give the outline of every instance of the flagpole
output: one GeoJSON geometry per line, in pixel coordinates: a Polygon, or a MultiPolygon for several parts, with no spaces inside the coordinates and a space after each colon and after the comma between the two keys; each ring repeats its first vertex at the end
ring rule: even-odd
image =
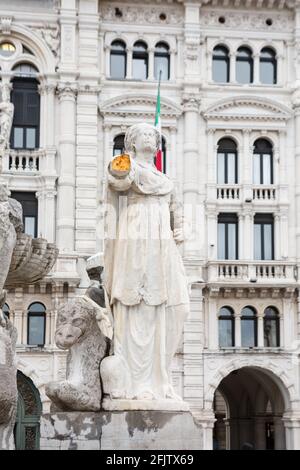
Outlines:
{"type": "Polygon", "coordinates": [[[164,170],[163,169],[162,154],[162,143],[161,124],[160,115],[161,111],[160,94],[160,86],[161,82],[162,70],[160,70],[159,73],[158,88],[156,105],[155,122],[155,126],[158,131],[159,131],[160,135],[160,144],[159,149],[156,154],[155,164],[157,169],[160,171],[164,170]]]}

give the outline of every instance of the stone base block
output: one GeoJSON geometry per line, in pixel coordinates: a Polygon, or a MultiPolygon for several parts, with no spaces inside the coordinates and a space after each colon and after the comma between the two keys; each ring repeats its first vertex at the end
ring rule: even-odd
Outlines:
{"type": "Polygon", "coordinates": [[[203,440],[201,427],[196,424],[190,412],[156,411],[134,411],[69,412],[60,412],[43,415],[41,419],[41,433],[40,446],[41,450],[193,450],[202,449],[203,440]]]}

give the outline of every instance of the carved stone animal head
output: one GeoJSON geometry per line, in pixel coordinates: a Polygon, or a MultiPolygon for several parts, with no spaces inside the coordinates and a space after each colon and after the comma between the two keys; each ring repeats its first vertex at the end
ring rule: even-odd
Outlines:
{"type": "Polygon", "coordinates": [[[61,349],[68,349],[76,343],[83,341],[86,337],[99,329],[96,318],[96,309],[84,298],[80,297],[69,301],[66,303],[61,305],[58,311],[57,323],[56,327],[55,338],[56,345],[61,349]]]}

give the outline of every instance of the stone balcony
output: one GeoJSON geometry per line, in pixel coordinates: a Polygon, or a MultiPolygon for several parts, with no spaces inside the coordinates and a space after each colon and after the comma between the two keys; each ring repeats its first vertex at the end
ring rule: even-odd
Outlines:
{"type": "Polygon", "coordinates": [[[225,184],[221,185],[216,185],[216,196],[217,200],[223,202],[227,201],[231,203],[234,202],[245,202],[243,201],[248,200],[247,202],[264,203],[269,202],[276,202],[278,194],[278,189],[276,185],[251,185],[246,187],[242,185],[236,184],[231,185],[229,184],[225,184]]]}
{"type": "Polygon", "coordinates": [[[297,281],[297,269],[295,263],[282,261],[244,261],[240,260],[234,261],[224,260],[226,261],[209,261],[207,264],[207,283],[234,283],[238,284],[249,283],[249,282],[259,284],[295,284],[297,281]]]}
{"type": "Polygon", "coordinates": [[[32,150],[22,149],[18,150],[14,149],[10,149],[4,156],[3,161],[3,172],[7,173],[27,175],[32,175],[39,174],[41,165],[41,161],[45,156],[45,150],[41,149],[36,149],[32,150]]]}

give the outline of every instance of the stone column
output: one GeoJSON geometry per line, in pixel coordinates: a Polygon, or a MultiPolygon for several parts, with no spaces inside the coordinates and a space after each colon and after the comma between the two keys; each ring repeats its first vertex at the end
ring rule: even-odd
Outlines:
{"type": "Polygon", "coordinates": [[[229,54],[230,62],[230,75],[229,80],[230,78],[230,83],[234,84],[235,82],[236,84],[236,57],[235,53],[231,53],[229,54]]]}
{"type": "Polygon", "coordinates": [[[258,347],[263,348],[264,346],[264,321],[263,312],[258,312],[257,319],[257,343],[258,347]]]}
{"type": "Polygon", "coordinates": [[[16,327],[18,335],[17,340],[17,344],[23,344],[23,312],[24,311],[15,309],[14,314],[14,326],[16,327]]]}
{"type": "Polygon", "coordinates": [[[277,211],[274,215],[274,258],[275,260],[279,260],[281,258],[281,254],[280,250],[281,246],[280,233],[280,215],[277,211]]]}
{"type": "Polygon", "coordinates": [[[184,243],[184,256],[191,259],[199,257],[199,232],[200,228],[197,224],[197,209],[199,188],[198,187],[198,170],[199,166],[198,157],[198,129],[199,121],[198,117],[199,111],[199,99],[193,93],[189,94],[185,94],[183,98],[184,112],[184,155],[183,157],[185,162],[184,169],[184,180],[183,193],[185,210],[191,220],[192,230],[191,238],[184,243]]]}
{"type": "Polygon", "coordinates": [[[172,179],[177,180],[177,164],[178,164],[176,156],[177,142],[177,126],[176,128],[175,126],[170,128],[170,152],[171,153],[167,152],[166,159],[166,163],[167,175],[172,179]]]}
{"type": "Polygon", "coordinates": [[[259,53],[255,53],[253,56],[254,61],[253,76],[253,83],[257,85],[258,84],[260,83],[260,55],[259,53]]]}
{"type": "Polygon", "coordinates": [[[235,324],[235,347],[241,347],[241,315],[240,313],[236,313],[234,314],[235,324]]]}
{"type": "Polygon", "coordinates": [[[216,298],[210,296],[208,302],[208,346],[210,350],[217,350],[218,348],[218,318],[217,305],[216,298]]]}
{"type": "Polygon", "coordinates": [[[176,53],[176,49],[175,48],[171,48],[173,49],[170,49],[170,80],[174,80],[176,79],[175,70],[176,53]]]}
{"type": "Polygon", "coordinates": [[[111,50],[110,45],[106,45],[104,46],[105,56],[105,74],[104,74],[108,79],[111,75],[110,66],[110,52],[111,50]]]}
{"type": "Polygon", "coordinates": [[[253,260],[254,256],[253,235],[254,230],[253,221],[253,214],[251,210],[246,210],[244,213],[244,232],[243,236],[244,252],[244,260],[253,260]]]}
{"type": "Polygon", "coordinates": [[[77,88],[75,83],[60,83],[58,87],[61,120],[60,131],[60,141],[59,145],[60,155],[60,175],[58,181],[57,227],[57,246],[62,251],[74,251],[75,211],[75,163],[76,141],[75,132],[76,134],[76,98],[77,88]]]}
{"type": "Polygon", "coordinates": [[[266,448],[266,440],[265,425],[266,421],[264,416],[258,416],[254,417],[254,438],[255,450],[265,450],[266,448]]]}
{"type": "MultiPolygon", "coordinates": [[[[273,421],[274,423],[275,447],[275,450],[283,450],[286,448],[285,443],[285,429],[283,421],[281,417],[275,417],[273,421]]],[[[300,443],[298,443],[298,450],[300,447],[300,443]]]]}
{"type": "Polygon", "coordinates": [[[150,80],[154,80],[154,48],[149,48],[148,51],[148,77],[146,77],[150,80]]]}
{"type": "Polygon", "coordinates": [[[253,148],[250,144],[250,135],[253,130],[246,128],[243,131],[243,155],[241,159],[243,165],[239,167],[241,172],[243,171],[243,176],[241,175],[243,182],[243,203],[247,200],[252,201],[253,196],[252,183],[253,185],[252,168],[252,161],[253,148]]]}
{"type": "Polygon", "coordinates": [[[238,216],[238,259],[241,260],[245,259],[245,253],[244,255],[245,247],[245,239],[244,241],[245,233],[244,215],[243,213],[239,213],[238,216]]]}
{"type": "Polygon", "coordinates": [[[133,49],[132,47],[128,47],[127,50],[127,56],[126,73],[126,79],[132,79],[132,61],[133,49]]]}

